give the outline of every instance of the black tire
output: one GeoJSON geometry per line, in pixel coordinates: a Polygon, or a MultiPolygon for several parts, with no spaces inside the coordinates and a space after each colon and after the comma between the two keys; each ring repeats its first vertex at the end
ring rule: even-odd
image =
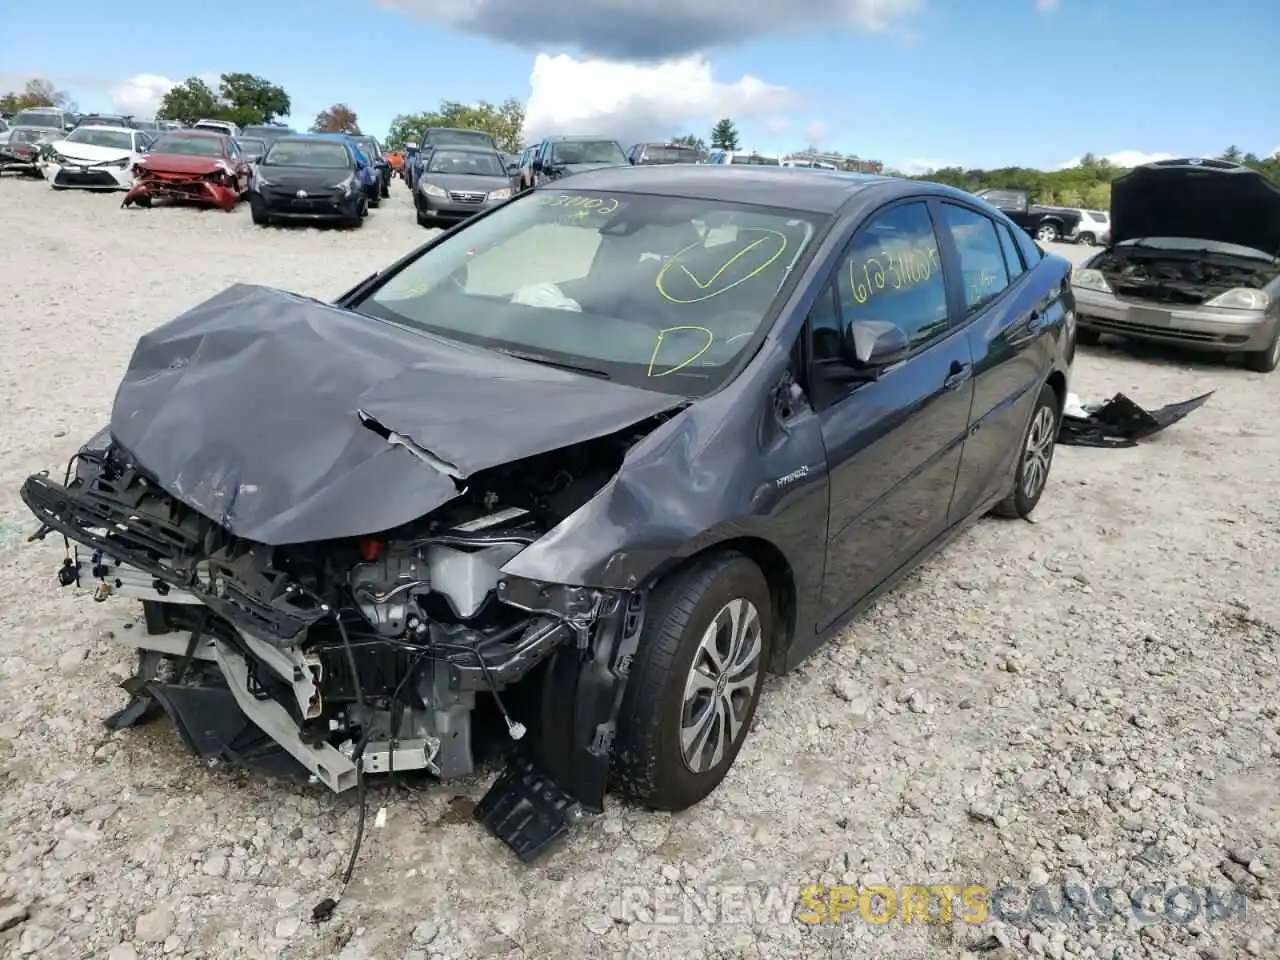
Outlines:
{"type": "Polygon", "coordinates": [[[1077,326],[1076,335],[1076,341],[1078,345],[1087,346],[1096,346],[1100,344],[1102,335],[1099,331],[1092,329],[1077,326]]]}
{"type": "Polygon", "coordinates": [[[1092,246],[1096,244],[1096,239],[1093,233],[1085,232],[1078,235],[1078,242],[1088,246],[1092,246]]]}
{"type": "Polygon", "coordinates": [[[1271,342],[1270,346],[1263,350],[1246,353],[1243,357],[1243,363],[1246,368],[1252,371],[1262,373],[1269,373],[1274,371],[1280,363],[1280,329],[1278,329],[1271,342]]]}
{"type": "Polygon", "coordinates": [[[1035,239],[1041,243],[1054,242],[1058,240],[1061,234],[1057,224],[1050,222],[1040,223],[1036,230],[1035,239]]]}
{"type": "MultiPolygon", "coordinates": [[[[621,793],[657,810],[681,811],[701,801],[722,782],[749,733],[763,685],[773,642],[774,613],[769,585],[759,567],[740,553],[726,552],[709,557],[667,578],[650,596],[642,632],[622,705],[614,754],[614,780],[621,793]],[[685,687],[697,659],[703,658],[701,640],[717,616],[734,600],[746,600],[757,610],[760,641],[754,687],[736,702],[734,712],[741,725],[717,761],[698,772],[689,765],[681,745],[681,729],[684,724],[685,687]]],[[[711,696],[720,697],[723,683],[713,689],[711,696]]],[[[719,730],[722,724],[713,720],[712,727],[719,730]]]]}
{"type": "Polygon", "coordinates": [[[254,224],[260,226],[270,226],[271,221],[269,215],[263,210],[259,208],[251,206],[251,217],[254,224]]]}
{"type": "Polygon", "coordinates": [[[1052,464],[1060,422],[1061,401],[1053,387],[1046,383],[1041,389],[1019,448],[1014,488],[1008,496],[993,508],[992,513],[998,516],[1013,519],[1028,519],[1036,508],[1046,487],[1052,464]],[[1043,474],[1033,486],[1027,483],[1033,437],[1043,453],[1042,466],[1043,474]],[[1040,442],[1047,424],[1047,450],[1040,442]]]}

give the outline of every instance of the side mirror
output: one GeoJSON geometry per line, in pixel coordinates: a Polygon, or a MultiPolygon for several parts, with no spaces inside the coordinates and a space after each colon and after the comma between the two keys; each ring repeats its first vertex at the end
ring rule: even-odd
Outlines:
{"type": "Polygon", "coordinates": [[[845,331],[845,347],[852,361],[859,367],[880,370],[898,363],[909,355],[911,347],[910,342],[903,330],[895,324],[883,321],[852,321],[845,331]]]}

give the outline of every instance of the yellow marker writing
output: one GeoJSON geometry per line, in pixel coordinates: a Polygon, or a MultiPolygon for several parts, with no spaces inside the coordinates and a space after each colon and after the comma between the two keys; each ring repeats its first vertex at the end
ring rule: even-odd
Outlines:
{"type": "Polygon", "coordinates": [[[763,235],[740,249],[731,256],[707,279],[700,277],[682,261],[690,251],[705,249],[704,240],[699,240],[678,251],[668,259],[659,272],[655,282],[660,296],[672,303],[686,305],[706,301],[727,291],[759,275],[777,261],[786,250],[788,243],[786,236],[780,232],[764,228],[743,228],[741,232],[751,232],[763,235]],[[711,291],[691,298],[683,298],[672,295],[667,288],[667,274],[674,268],[700,291],[711,291]],[[737,264],[754,251],[756,257],[768,254],[767,259],[762,263],[738,279],[722,285],[722,278],[737,264]]]}
{"type": "Polygon", "coordinates": [[[709,350],[715,341],[715,335],[711,330],[701,326],[687,325],[664,328],[658,332],[648,365],[646,373],[647,377],[659,377],[669,375],[685,368],[694,363],[709,350]],[[679,363],[660,373],[654,373],[659,353],[667,336],[682,331],[688,331],[700,334],[705,338],[705,342],[691,355],[679,363]]]}

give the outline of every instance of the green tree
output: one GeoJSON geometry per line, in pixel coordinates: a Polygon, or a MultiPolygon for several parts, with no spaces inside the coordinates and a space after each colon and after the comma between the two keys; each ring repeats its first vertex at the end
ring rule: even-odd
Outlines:
{"type": "Polygon", "coordinates": [[[712,149],[735,150],[739,149],[739,134],[735,124],[731,119],[726,117],[718,121],[711,131],[710,141],[712,149]]]}
{"type": "Polygon", "coordinates": [[[520,149],[525,113],[522,103],[514,98],[510,98],[497,105],[485,101],[472,105],[443,100],[436,111],[395,116],[386,140],[391,149],[400,149],[408,141],[421,141],[428,127],[450,127],[482,131],[492,135],[500,150],[513,154],[520,149]]]}
{"type": "Polygon", "coordinates": [[[157,119],[179,121],[186,124],[191,124],[201,119],[223,119],[224,106],[213,89],[199,77],[191,77],[170,89],[162,99],[156,114],[157,119]]]}
{"type": "Polygon", "coordinates": [[[317,115],[311,128],[312,132],[346,132],[359,134],[358,116],[347,104],[335,104],[317,115]]]}
{"type": "Polygon", "coordinates": [[[244,119],[241,125],[267,124],[290,113],[291,99],[282,87],[271,83],[263,77],[246,73],[225,73],[221,75],[220,97],[229,112],[244,119]]]}
{"type": "Polygon", "coordinates": [[[228,73],[222,75],[218,92],[198,76],[189,78],[167,92],[157,112],[157,118],[180,121],[189,124],[201,119],[225,120],[241,126],[269,123],[279,117],[287,115],[291,107],[290,98],[283,89],[258,76],[245,73],[228,73]]]}
{"type": "Polygon", "coordinates": [[[68,109],[72,106],[69,97],[65,92],[57,90],[51,81],[41,78],[33,78],[25,83],[21,91],[12,91],[0,97],[0,112],[15,113],[21,110],[39,107],[54,107],[68,109]]]}
{"type": "Polygon", "coordinates": [[[1234,144],[1228,147],[1220,156],[1221,160],[1240,163],[1243,156],[1242,151],[1234,144]]]}
{"type": "Polygon", "coordinates": [[[672,138],[671,143],[691,147],[705,153],[707,149],[705,141],[693,134],[686,134],[672,138]]]}

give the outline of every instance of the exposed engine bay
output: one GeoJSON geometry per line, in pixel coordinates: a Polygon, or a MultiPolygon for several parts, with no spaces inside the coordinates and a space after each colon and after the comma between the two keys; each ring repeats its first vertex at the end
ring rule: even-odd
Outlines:
{"type": "Polygon", "coordinates": [[[1144,248],[1118,247],[1097,256],[1090,266],[1102,272],[1116,295],[1173,305],[1199,305],[1232,289],[1243,288],[1261,289],[1280,272],[1276,265],[1218,253],[1181,253],[1144,248]]]}
{"type": "Polygon", "coordinates": [[[107,723],[116,728],[131,726],[165,709],[192,751],[207,760],[246,764],[269,773],[319,781],[338,793],[356,785],[360,773],[425,770],[444,780],[473,772],[472,719],[478,696],[492,697],[512,740],[527,732],[505,709],[500,695],[563,646],[588,647],[595,624],[623,604],[626,596],[593,589],[542,584],[502,576],[501,567],[592,497],[618,471],[625,451],[666,417],[657,417],[615,434],[481,472],[468,479],[455,500],[403,528],[357,538],[273,547],[240,539],[162,490],[104,434],[80,451],[61,483],[43,473],[27,479],[21,496],[42,524],[37,537],[59,532],[68,542],[59,582],[90,588],[99,602],[118,596],[143,600],[146,635],[126,634],[140,653],[138,675],[124,685],[134,699],[107,723]]]}

